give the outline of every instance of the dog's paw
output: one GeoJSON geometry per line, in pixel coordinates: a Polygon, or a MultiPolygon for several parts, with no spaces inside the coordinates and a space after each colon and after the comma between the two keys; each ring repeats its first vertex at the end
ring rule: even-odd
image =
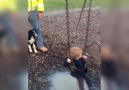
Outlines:
{"type": "Polygon", "coordinates": [[[33,51],[37,54],[39,52],[37,51],[33,51]]]}
{"type": "Polygon", "coordinates": [[[34,52],[37,54],[39,52],[34,52]]]}
{"type": "Polygon", "coordinates": [[[29,53],[32,53],[34,51],[30,50],[29,49],[29,53]]]}

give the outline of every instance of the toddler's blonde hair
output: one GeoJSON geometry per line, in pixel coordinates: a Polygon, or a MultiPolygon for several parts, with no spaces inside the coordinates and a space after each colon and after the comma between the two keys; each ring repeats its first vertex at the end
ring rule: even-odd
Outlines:
{"type": "Polygon", "coordinates": [[[81,57],[83,53],[83,50],[81,48],[77,47],[72,47],[71,46],[70,50],[69,54],[70,52],[70,57],[73,58],[81,57]]]}

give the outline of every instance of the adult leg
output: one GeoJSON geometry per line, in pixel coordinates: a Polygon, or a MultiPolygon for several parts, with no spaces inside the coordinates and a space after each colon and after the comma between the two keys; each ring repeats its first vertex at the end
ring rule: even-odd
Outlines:
{"type": "Polygon", "coordinates": [[[8,44],[11,46],[9,47],[15,47],[16,45],[16,41],[14,37],[13,31],[12,28],[13,30],[12,23],[10,17],[10,15],[8,14],[3,14],[2,16],[1,14],[0,21],[1,23],[4,28],[5,32],[6,32],[8,44]]]}
{"type": "Polygon", "coordinates": [[[36,40],[37,47],[40,48],[44,47],[43,43],[43,39],[41,34],[40,25],[40,21],[38,17],[38,12],[36,10],[34,11],[29,12],[29,16],[28,20],[30,24],[31,24],[37,35],[36,40]]]}

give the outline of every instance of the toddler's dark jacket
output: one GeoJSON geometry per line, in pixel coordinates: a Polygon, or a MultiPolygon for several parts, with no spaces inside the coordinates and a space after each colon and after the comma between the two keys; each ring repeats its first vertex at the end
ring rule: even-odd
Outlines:
{"type": "Polygon", "coordinates": [[[82,57],[77,60],[75,59],[71,61],[73,62],[69,63],[68,64],[67,59],[64,63],[64,66],[69,68],[72,74],[75,73],[84,72],[82,73],[87,73],[87,64],[84,58],[82,57]]]}

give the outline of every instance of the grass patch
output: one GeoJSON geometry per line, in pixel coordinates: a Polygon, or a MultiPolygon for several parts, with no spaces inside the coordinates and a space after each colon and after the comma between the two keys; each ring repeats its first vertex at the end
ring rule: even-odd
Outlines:
{"type": "Polygon", "coordinates": [[[26,0],[17,0],[17,4],[18,10],[28,10],[28,1],[26,0]]]}
{"type": "MultiPolygon", "coordinates": [[[[45,8],[45,10],[49,11],[52,10],[60,10],[65,9],[65,0],[44,0],[45,8]]],[[[69,8],[72,9],[77,8],[81,8],[83,4],[84,0],[69,0],[69,8]]],[[[95,1],[93,1],[93,3],[97,2],[95,1]]],[[[87,7],[88,5],[89,1],[88,3],[87,1],[87,7]]],[[[93,5],[94,5],[95,4],[93,4],[93,5]]]]}
{"type": "MultiPolygon", "coordinates": [[[[128,6],[129,5],[129,1],[127,0],[92,0],[92,5],[93,7],[97,7],[108,8],[112,6],[112,7],[118,4],[119,1],[120,5],[128,6]]],[[[45,8],[46,11],[56,10],[60,10],[65,9],[65,0],[44,0],[45,8]]],[[[84,0],[69,0],[69,8],[71,9],[78,8],[82,8],[84,0]]],[[[89,0],[87,0],[87,4],[86,6],[87,8],[89,4],[89,0]]]]}
{"type": "MultiPolygon", "coordinates": [[[[92,0],[92,6],[94,7],[98,6],[104,8],[108,8],[112,5],[113,6],[114,4],[114,6],[118,4],[118,1],[120,1],[120,4],[126,6],[124,5],[129,6],[129,0],[92,0]]],[[[46,11],[58,10],[62,10],[65,9],[65,0],[44,0],[45,10],[46,11]]],[[[69,8],[72,9],[77,8],[81,8],[83,4],[84,0],[69,0],[69,8]]],[[[28,5],[28,1],[26,0],[17,0],[18,4],[19,10],[27,10],[28,6],[26,5],[28,5]]],[[[88,8],[89,0],[87,0],[87,5],[86,5],[88,8]]]]}

